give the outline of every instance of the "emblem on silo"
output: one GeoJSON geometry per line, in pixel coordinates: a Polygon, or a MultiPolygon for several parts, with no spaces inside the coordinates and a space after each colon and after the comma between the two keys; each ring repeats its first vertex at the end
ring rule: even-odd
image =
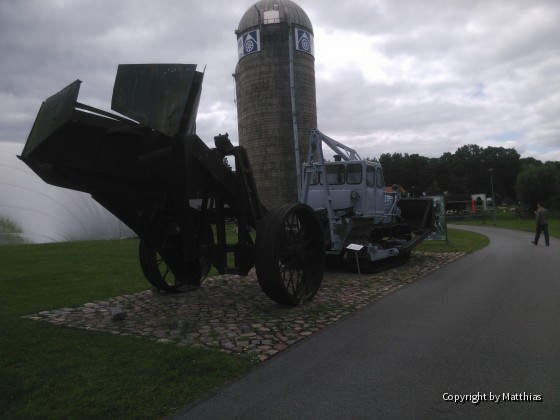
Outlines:
{"type": "Polygon", "coordinates": [[[299,28],[295,28],[296,50],[305,52],[310,54],[314,57],[314,40],[313,35],[309,32],[299,28]]]}
{"type": "Polygon", "coordinates": [[[238,59],[240,59],[246,55],[260,51],[260,32],[258,29],[246,33],[241,36],[238,40],[238,59]]]}

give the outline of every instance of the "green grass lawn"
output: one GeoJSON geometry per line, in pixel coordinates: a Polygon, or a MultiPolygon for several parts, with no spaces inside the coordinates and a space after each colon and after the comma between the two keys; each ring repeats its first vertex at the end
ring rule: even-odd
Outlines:
{"type": "MultiPolygon", "coordinates": [[[[535,232],[535,223],[534,219],[528,219],[519,217],[516,213],[512,212],[506,213],[507,212],[497,211],[495,223],[492,213],[480,218],[466,218],[459,220],[451,220],[447,222],[449,223],[481,226],[485,226],[503,228],[518,230],[530,232],[535,232]]],[[[553,218],[551,218],[549,222],[549,235],[556,237],[560,237],[560,220],[553,218]]]]}
{"type": "MultiPolygon", "coordinates": [[[[150,288],[140,269],[137,255],[138,243],[137,239],[64,243],[36,245],[0,245],[0,303],[2,310],[0,317],[2,336],[0,343],[0,418],[18,419],[41,418],[161,418],[247,372],[258,363],[253,358],[227,355],[218,351],[156,343],[146,339],[114,335],[107,333],[64,328],[22,318],[36,312],[74,306],[119,295],[136,292],[150,288]]],[[[421,245],[421,250],[438,252],[455,251],[473,252],[487,244],[487,239],[481,235],[450,229],[448,243],[427,243],[421,245]]]]}
{"type": "Polygon", "coordinates": [[[448,233],[448,237],[447,241],[424,241],[414,249],[418,251],[435,252],[462,252],[471,253],[488,245],[489,241],[487,237],[463,230],[448,228],[447,233],[448,233]]]}
{"type": "Polygon", "coordinates": [[[217,351],[166,345],[143,339],[111,335],[107,333],[61,328],[45,323],[23,319],[22,316],[41,311],[73,306],[113,296],[145,290],[149,287],[140,270],[137,255],[138,240],[125,240],[6,246],[0,247],[0,305],[2,309],[0,320],[2,335],[0,343],[0,418],[12,419],[47,418],[158,418],[169,414],[211,390],[247,372],[257,362],[251,358],[226,355],[217,351]]]}

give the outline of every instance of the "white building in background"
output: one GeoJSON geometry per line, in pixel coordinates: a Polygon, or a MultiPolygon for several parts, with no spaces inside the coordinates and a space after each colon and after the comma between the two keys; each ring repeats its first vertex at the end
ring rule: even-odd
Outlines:
{"type": "Polygon", "coordinates": [[[21,229],[23,233],[0,231],[0,244],[12,243],[15,236],[19,236],[27,242],[38,243],[106,239],[113,239],[134,236],[133,231],[85,193],[48,185],[34,173],[30,168],[17,158],[23,148],[23,144],[0,141],[0,220],[7,220],[21,229]]]}

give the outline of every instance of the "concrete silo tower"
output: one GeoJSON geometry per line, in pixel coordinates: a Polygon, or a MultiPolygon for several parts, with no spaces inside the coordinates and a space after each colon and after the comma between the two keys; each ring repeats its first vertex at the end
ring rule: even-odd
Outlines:
{"type": "Polygon", "coordinates": [[[236,31],[239,57],[235,72],[239,137],[239,142],[248,152],[262,203],[269,208],[288,202],[298,201],[298,186],[301,181],[301,162],[307,158],[308,142],[310,131],[317,126],[313,33],[311,22],[301,7],[289,0],[260,0],[248,9],[241,19],[236,31]],[[296,163],[296,155],[300,161],[296,163]]]}

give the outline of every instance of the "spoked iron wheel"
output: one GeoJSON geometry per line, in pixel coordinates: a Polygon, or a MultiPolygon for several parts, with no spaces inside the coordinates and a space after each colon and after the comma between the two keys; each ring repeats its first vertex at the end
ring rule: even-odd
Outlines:
{"type": "MultiPolygon", "coordinates": [[[[184,292],[198,288],[208,274],[212,264],[209,257],[201,255],[198,261],[187,265],[183,260],[180,233],[168,236],[160,251],[155,249],[143,240],[140,241],[139,250],[139,257],[142,270],[147,280],[157,289],[170,292],[184,292]]],[[[198,210],[191,209],[199,245],[209,245],[214,243],[213,231],[210,225],[198,210]]]]}
{"type": "Polygon", "coordinates": [[[264,292],[272,299],[282,304],[299,305],[312,299],[318,291],[323,278],[325,258],[325,247],[323,241],[323,231],[311,207],[304,204],[292,204],[283,205],[268,212],[262,220],[257,233],[255,252],[255,265],[258,281],[264,292]]]}

